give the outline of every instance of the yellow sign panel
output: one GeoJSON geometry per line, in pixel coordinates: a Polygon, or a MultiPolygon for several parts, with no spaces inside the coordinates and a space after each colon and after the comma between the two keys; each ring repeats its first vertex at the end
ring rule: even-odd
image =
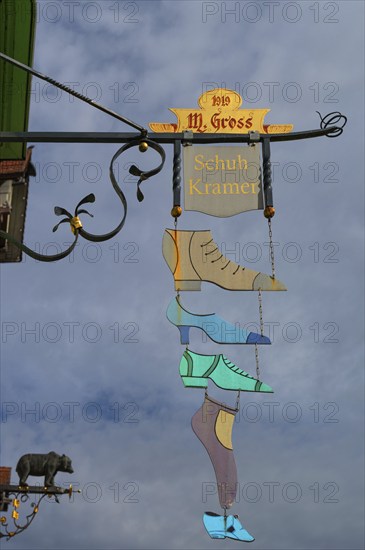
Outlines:
{"type": "Polygon", "coordinates": [[[149,123],[150,129],[156,132],[176,132],[192,131],[196,133],[239,133],[246,134],[253,131],[270,134],[275,133],[287,133],[291,132],[293,128],[293,124],[273,125],[264,124],[264,117],[271,109],[240,109],[242,102],[242,98],[237,92],[222,88],[218,88],[204,93],[199,97],[198,103],[201,109],[168,109],[176,115],[178,123],[149,123]]]}
{"type": "Polygon", "coordinates": [[[263,209],[263,203],[259,149],[259,145],[247,146],[212,146],[190,145],[184,148],[184,202],[185,210],[199,211],[216,217],[228,217],[250,210],[263,209]]]}

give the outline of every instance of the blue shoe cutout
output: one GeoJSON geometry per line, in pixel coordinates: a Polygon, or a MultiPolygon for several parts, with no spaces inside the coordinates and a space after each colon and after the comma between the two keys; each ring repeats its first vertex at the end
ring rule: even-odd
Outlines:
{"type": "Polygon", "coordinates": [[[251,542],[255,539],[244,529],[237,516],[230,515],[225,517],[211,512],[205,512],[203,518],[204,526],[211,538],[218,539],[230,538],[236,540],[247,542],[251,542]]]}
{"type": "Polygon", "coordinates": [[[189,344],[189,331],[191,327],[199,328],[207,334],[211,340],[219,344],[272,344],[269,338],[253,332],[249,332],[239,327],[225,321],[215,314],[194,314],[185,309],[181,304],[179,296],[176,296],[169,304],[166,314],[169,321],[179,328],[181,344],[185,345],[189,344]]]}

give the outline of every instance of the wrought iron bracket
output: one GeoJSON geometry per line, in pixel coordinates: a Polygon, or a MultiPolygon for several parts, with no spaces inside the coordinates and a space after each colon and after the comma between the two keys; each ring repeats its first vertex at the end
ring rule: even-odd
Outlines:
{"type": "Polygon", "coordinates": [[[95,202],[95,194],[90,194],[83,198],[77,205],[73,215],[63,207],[54,207],[54,213],[58,216],[66,216],[59,223],[54,226],[53,231],[56,232],[60,224],[69,223],[74,237],[72,244],[65,250],[55,255],[49,255],[39,254],[20,242],[7,232],[0,230],[0,237],[11,242],[15,246],[34,259],[45,262],[53,262],[64,258],[70,254],[74,249],[80,236],[90,241],[96,242],[100,242],[108,240],[118,234],[123,227],[127,216],[127,201],[125,196],[117,181],[114,172],[114,163],[120,155],[129,149],[134,147],[138,147],[140,152],[145,152],[149,147],[157,152],[160,157],[160,163],[157,167],[150,170],[141,170],[134,164],[129,168],[129,172],[133,175],[139,177],[137,184],[137,197],[140,202],[145,198],[140,188],[142,182],[159,173],[162,169],[164,165],[166,156],[165,151],[161,145],[151,139],[138,137],[134,136],[126,141],[123,146],[119,148],[112,158],[109,169],[109,175],[113,188],[122,204],[123,214],[120,222],[115,229],[105,234],[99,235],[92,234],[84,229],[79,214],[86,214],[93,217],[87,210],[80,208],[83,204],[95,202]]]}
{"type": "MultiPolygon", "coordinates": [[[[0,484],[0,539],[5,538],[8,540],[28,528],[39,511],[40,502],[46,497],[53,498],[59,503],[58,496],[67,494],[70,499],[74,491],[71,484],[67,489],[55,486],[50,487],[5,485],[0,484]],[[31,512],[21,519],[19,510],[23,504],[27,503],[30,501],[31,512]],[[7,518],[4,514],[10,512],[8,508],[12,506],[11,517],[7,518]],[[34,495],[33,500],[29,495],[34,495]]],[[[80,493],[82,491],[78,490],[76,492],[80,493]]]]}
{"type": "MultiPolygon", "coordinates": [[[[247,134],[195,134],[191,132],[171,133],[153,133],[153,140],[134,133],[47,132],[0,132],[0,142],[64,143],[125,143],[113,156],[109,171],[110,179],[124,209],[122,220],[115,229],[104,235],[94,235],[84,230],[78,214],[91,214],[85,210],[79,210],[81,204],[95,202],[95,196],[91,194],[84,198],[77,206],[73,217],[67,210],[55,206],[55,215],[67,215],[60,223],[69,222],[74,235],[74,241],[67,250],[55,255],[41,255],[19,242],[6,232],[0,230],[0,236],[8,240],[27,254],[37,260],[48,262],[59,260],[64,258],[72,252],[76,245],[79,235],[88,240],[98,242],[108,240],[117,234],[124,225],[127,213],[127,202],[124,194],[117,182],[114,174],[113,165],[118,156],[130,148],[138,146],[141,152],[150,146],[160,155],[161,161],[158,167],[149,171],[142,171],[134,165],[130,167],[130,173],[139,176],[137,187],[137,197],[139,201],[143,201],[143,195],[140,190],[140,184],[144,181],[162,170],[165,160],[165,152],[161,144],[173,144],[174,151],[173,164],[173,207],[181,205],[181,145],[220,143],[262,143],[263,153],[263,182],[265,207],[273,207],[273,201],[270,152],[270,142],[293,141],[326,136],[331,137],[338,137],[342,132],[347,120],[345,116],[337,112],[321,117],[321,128],[317,129],[291,133],[265,134],[254,132],[247,134]],[[334,122],[342,122],[341,126],[329,124],[334,122]],[[142,143],[146,144],[146,148],[141,148],[142,143]]],[[[56,224],[54,231],[59,228],[56,224]]]]}
{"type": "Polygon", "coordinates": [[[132,147],[137,146],[142,153],[150,147],[160,155],[161,161],[157,168],[144,172],[134,165],[130,166],[129,173],[140,177],[137,184],[137,197],[140,202],[144,198],[140,188],[141,183],[162,170],[165,160],[165,152],[160,144],[173,144],[174,149],[173,166],[173,208],[172,213],[175,217],[181,213],[180,203],[181,189],[181,145],[217,143],[262,143],[263,153],[263,184],[265,208],[273,208],[273,200],[270,153],[270,143],[278,141],[291,141],[324,136],[335,137],[340,136],[348,119],[339,112],[333,112],[323,117],[317,110],[321,120],[319,129],[299,132],[270,134],[253,131],[245,134],[195,133],[186,131],[179,133],[154,133],[153,138],[149,138],[147,129],[115,112],[76,92],[67,86],[0,52],[1,59],[57,87],[139,131],[139,134],[128,133],[42,132],[0,132],[0,142],[89,143],[125,143],[115,154],[111,161],[109,173],[112,185],[123,206],[123,215],[121,221],[115,229],[104,235],[94,235],[84,230],[78,214],[91,214],[79,206],[95,201],[95,196],[90,194],[79,202],[73,215],[63,208],[55,206],[55,214],[67,216],[54,227],[53,231],[57,230],[60,224],[68,222],[74,235],[74,241],[68,249],[58,254],[49,256],[39,254],[21,243],[8,233],[0,230],[0,237],[9,241],[35,259],[48,262],[62,259],[72,252],[76,245],[79,235],[88,240],[98,242],[107,240],[118,234],[124,225],[127,213],[127,201],[115,178],[113,164],[120,154],[132,147]]]}

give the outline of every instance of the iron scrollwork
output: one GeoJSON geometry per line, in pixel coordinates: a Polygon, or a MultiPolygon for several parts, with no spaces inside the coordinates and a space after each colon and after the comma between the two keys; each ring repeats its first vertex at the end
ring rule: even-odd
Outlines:
{"type": "Polygon", "coordinates": [[[321,129],[328,129],[327,137],[333,138],[339,136],[343,133],[343,129],[347,122],[347,117],[339,112],[333,112],[329,113],[323,117],[321,115],[319,111],[316,111],[321,119],[320,126],[321,129]]]}
{"type": "Polygon", "coordinates": [[[98,242],[102,242],[110,239],[119,233],[124,226],[127,214],[127,200],[116,179],[114,172],[114,164],[118,157],[130,148],[137,147],[143,152],[149,147],[154,150],[159,154],[161,159],[160,163],[156,168],[149,170],[142,170],[133,164],[129,169],[130,174],[140,177],[137,183],[137,198],[140,203],[145,198],[140,188],[142,182],[159,173],[163,168],[166,156],[164,149],[156,142],[146,137],[139,137],[128,142],[118,149],[112,158],[109,169],[109,176],[113,187],[123,207],[123,214],[120,222],[115,229],[105,234],[99,235],[90,233],[85,230],[80,219],[80,214],[86,214],[93,217],[91,213],[81,207],[82,205],[95,202],[95,194],[90,194],[83,198],[77,205],[73,215],[62,207],[56,206],[54,210],[55,215],[60,216],[67,216],[54,226],[53,231],[55,232],[61,224],[68,222],[74,235],[74,240],[68,248],[60,253],[53,255],[46,255],[37,253],[18,241],[8,233],[0,230],[0,237],[9,241],[28,255],[34,259],[45,262],[51,262],[63,259],[70,254],[74,249],[80,236],[89,241],[98,242]]]}
{"type": "MultiPolygon", "coordinates": [[[[29,527],[35,518],[39,511],[40,504],[45,497],[53,498],[57,504],[60,502],[58,496],[68,494],[70,501],[74,491],[71,484],[66,490],[60,487],[29,487],[3,486],[0,495],[0,539],[5,538],[8,540],[19,534],[29,527]],[[19,511],[22,506],[30,503],[31,511],[21,519],[21,515],[19,511]],[[5,513],[11,513],[9,518],[6,517],[5,513]],[[8,510],[10,505],[13,510],[8,510]]],[[[78,490],[76,492],[80,493],[82,491],[78,490]]]]}
{"type": "MultiPolygon", "coordinates": [[[[8,540],[28,528],[38,513],[40,502],[45,498],[46,494],[41,495],[33,500],[30,504],[32,511],[28,514],[27,514],[23,520],[20,520],[20,514],[18,511],[21,503],[27,503],[30,499],[30,495],[22,493],[19,499],[19,494],[13,492],[14,497],[12,500],[13,511],[9,520],[4,516],[0,516],[0,538],[4,537],[8,540]],[[12,519],[13,526],[9,523],[12,519]]],[[[53,495],[47,495],[50,497],[53,495]]]]}
{"type": "MultiPolygon", "coordinates": [[[[66,257],[74,250],[80,235],[87,240],[95,242],[105,241],[117,235],[124,225],[127,213],[127,200],[116,180],[113,167],[115,161],[122,153],[131,148],[138,146],[142,153],[150,147],[160,155],[161,161],[157,167],[148,171],[143,171],[133,164],[128,171],[132,174],[139,177],[137,184],[137,198],[140,203],[144,197],[140,187],[142,182],[157,174],[162,170],[165,160],[165,152],[159,142],[174,143],[174,171],[173,178],[174,206],[171,214],[176,218],[181,213],[180,202],[181,180],[180,176],[181,164],[181,146],[186,136],[176,134],[171,137],[155,134],[153,140],[147,138],[147,131],[144,127],[101,105],[96,102],[32,68],[0,52],[1,59],[61,89],[94,107],[136,129],[141,133],[137,136],[129,135],[125,143],[113,156],[110,165],[109,174],[112,185],[122,204],[123,210],[122,219],[116,228],[108,233],[100,235],[95,235],[84,230],[79,215],[86,214],[93,217],[87,210],[81,208],[82,205],[95,202],[95,194],[89,194],[80,201],[76,207],[73,215],[62,207],[55,207],[54,211],[57,216],[66,216],[53,228],[55,232],[62,223],[69,223],[74,236],[74,241],[65,251],[54,255],[42,255],[32,250],[17,240],[7,232],[0,230],[0,237],[7,240],[33,258],[40,261],[47,262],[57,261],[66,257]]],[[[347,122],[347,117],[339,112],[331,112],[323,117],[317,110],[320,120],[320,130],[278,134],[257,134],[254,140],[262,142],[264,151],[264,184],[266,205],[272,208],[271,170],[270,165],[270,142],[303,139],[325,135],[332,138],[341,135],[347,122]]],[[[236,142],[251,143],[253,135],[224,135],[208,134],[204,136],[191,134],[188,138],[198,144],[200,139],[205,139],[207,143],[236,142]]],[[[18,132],[14,140],[12,135],[10,141],[20,141],[18,132]]],[[[94,133],[91,138],[94,143],[99,140],[94,133]]],[[[52,141],[49,136],[45,141],[52,141]]]]}

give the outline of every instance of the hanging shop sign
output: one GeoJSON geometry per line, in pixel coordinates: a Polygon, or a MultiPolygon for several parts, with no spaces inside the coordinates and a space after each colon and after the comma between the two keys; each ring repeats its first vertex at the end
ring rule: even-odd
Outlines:
{"type": "Polygon", "coordinates": [[[245,211],[263,209],[263,197],[261,180],[259,146],[196,146],[192,145],[184,148],[183,156],[184,160],[184,202],[185,210],[198,211],[210,215],[220,217],[229,217],[245,211]]]}
{"type": "Polygon", "coordinates": [[[149,123],[150,129],[156,132],[175,132],[191,131],[197,133],[239,133],[246,134],[253,131],[270,134],[277,133],[287,133],[291,132],[293,128],[293,124],[264,124],[264,118],[271,109],[240,109],[242,102],[241,96],[235,91],[222,88],[218,88],[204,93],[199,97],[198,103],[201,109],[168,109],[176,115],[178,123],[149,123]]]}

